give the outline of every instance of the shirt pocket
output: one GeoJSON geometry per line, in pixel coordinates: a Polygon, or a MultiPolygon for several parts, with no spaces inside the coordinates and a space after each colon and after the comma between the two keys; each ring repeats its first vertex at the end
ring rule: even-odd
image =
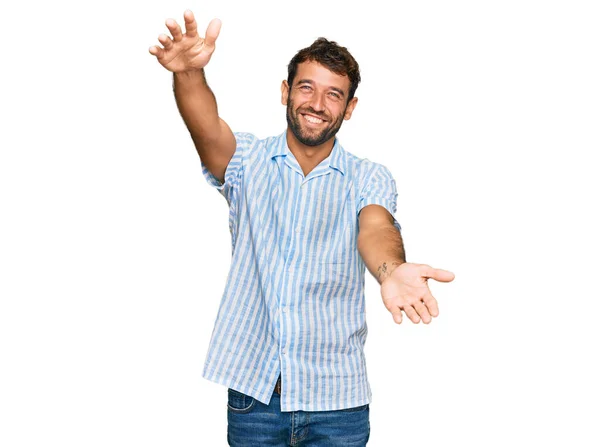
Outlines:
{"type": "Polygon", "coordinates": [[[320,206],[324,206],[327,211],[324,213],[318,213],[318,217],[314,222],[314,230],[316,242],[313,246],[312,251],[312,257],[315,263],[320,264],[348,264],[352,257],[352,251],[356,249],[356,233],[358,225],[354,201],[350,195],[335,197],[328,197],[326,202],[321,203],[320,206]]]}
{"type": "Polygon", "coordinates": [[[328,237],[324,238],[317,244],[316,257],[319,264],[344,264],[350,262],[351,250],[355,250],[356,245],[354,227],[352,223],[347,222],[337,228],[333,229],[330,233],[328,237]]]}

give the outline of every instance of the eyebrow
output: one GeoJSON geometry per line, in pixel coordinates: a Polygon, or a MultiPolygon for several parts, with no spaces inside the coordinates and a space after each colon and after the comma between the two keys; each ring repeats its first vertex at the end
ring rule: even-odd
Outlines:
{"type": "MultiPolygon", "coordinates": [[[[309,85],[314,86],[314,82],[312,80],[308,79],[301,79],[297,81],[296,85],[307,84],[311,84],[309,85]]],[[[343,97],[345,97],[345,93],[342,89],[332,86],[330,86],[329,89],[330,89],[337,92],[338,93],[343,97]]]]}

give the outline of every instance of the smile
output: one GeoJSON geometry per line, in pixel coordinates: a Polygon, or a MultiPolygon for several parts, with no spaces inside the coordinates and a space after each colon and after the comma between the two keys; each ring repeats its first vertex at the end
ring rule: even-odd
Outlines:
{"type": "Polygon", "coordinates": [[[313,116],[309,115],[302,114],[305,120],[312,124],[320,124],[324,122],[324,120],[313,116]]]}

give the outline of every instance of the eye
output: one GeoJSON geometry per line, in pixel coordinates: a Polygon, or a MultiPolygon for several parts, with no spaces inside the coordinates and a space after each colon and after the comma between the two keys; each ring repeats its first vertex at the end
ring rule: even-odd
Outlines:
{"type": "Polygon", "coordinates": [[[335,92],[329,92],[329,96],[335,99],[341,99],[341,95],[339,93],[335,92]]]}
{"type": "Polygon", "coordinates": [[[312,90],[310,86],[308,85],[301,85],[299,88],[300,90],[305,91],[307,92],[312,90]]]}

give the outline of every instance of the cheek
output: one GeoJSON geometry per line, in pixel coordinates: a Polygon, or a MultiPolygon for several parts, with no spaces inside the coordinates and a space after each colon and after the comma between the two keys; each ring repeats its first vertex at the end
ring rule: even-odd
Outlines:
{"type": "Polygon", "coordinates": [[[330,115],[337,118],[342,117],[345,115],[345,108],[340,103],[336,102],[334,103],[330,103],[329,107],[328,107],[330,115]]]}
{"type": "Polygon", "coordinates": [[[341,121],[344,119],[345,115],[345,109],[343,108],[339,108],[336,115],[335,116],[337,117],[336,121],[341,121]]]}

